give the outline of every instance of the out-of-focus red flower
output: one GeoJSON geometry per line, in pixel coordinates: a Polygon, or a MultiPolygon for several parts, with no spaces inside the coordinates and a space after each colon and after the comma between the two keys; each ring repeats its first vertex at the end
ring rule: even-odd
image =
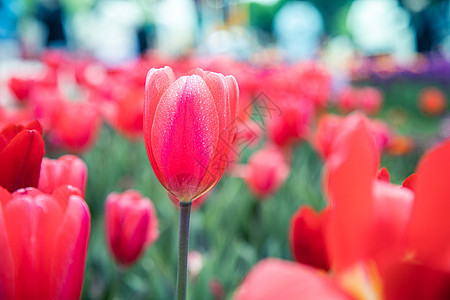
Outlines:
{"type": "Polygon", "coordinates": [[[2,251],[0,251],[0,298],[5,300],[62,299],[79,299],[81,294],[90,228],[90,215],[89,210],[78,189],[68,186],[62,186],[50,194],[45,194],[33,188],[20,189],[11,194],[0,187],[0,243],[2,251]]]}
{"type": "MultiPolygon", "coordinates": [[[[197,198],[192,202],[192,206],[191,209],[194,210],[200,208],[209,197],[211,190],[197,198]]],[[[172,194],[168,193],[168,196],[172,204],[173,203],[178,209],[180,204],[178,199],[174,196],[172,194]]]]}
{"type": "Polygon", "coordinates": [[[40,168],[42,159],[45,153],[44,142],[41,136],[42,130],[41,126],[38,121],[34,121],[25,126],[11,124],[4,127],[0,133],[0,164],[1,168],[0,177],[0,185],[9,191],[12,192],[20,188],[29,187],[36,187],[38,183],[40,168]]]}
{"type": "Polygon", "coordinates": [[[295,260],[301,263],[325,270],[329,270],[330,266],[325,241],[325,232],[328,213],[328,209],[326,209],[320,213],[316,213],[311,207],[306,206],[302,206],[291,218],[289,234],[289,239],[291,251],[295,260]]]}
{"type": "Polygon", "coordinates": [[[298,69],[294,66],[294,80],[298,86],[300,94],[305,98],[309,100],[313,103],[315,107],[324,107],[327,103],[329,98],[331,87],[331,77],[327,69],[323,66],[315,62],[305,62],[298,65],[298,69]]]}
{"type": "Polygon", "coordinates": [[[409,153],[414,149],[414,145],[415,145],[414,141],[411,137],[398,135],[394,135],[390,140],[387,149],[390,155],[405,155],[409,153]]]}
{"type": "Polygon", "coordinates": [[[32,111],[29,107],[15,108],[4,108],[0,106],[0,127],[2,128],[8,124],[25,125],[31,122],[35,119],[33,115],[32,111]]]}
{"type": "Polygon", "coordinates": [[[168,191],[182,201],[189,202],[205,193],[219,181],[226,167],[231,144],[234,138],[235,130],[236,111],[238,103],[238,87],[234,77],[195,69],[190,76],[184,76],[176,79],[170,67],[166,67],[162,69],[152,69],[147,73],[144,115],[144,128],[147,153],[154,172],[161,183],[168,191]]]}
{"type": "Polygon", "coordinates": [[[433,116],[439,115],[443,113],[447,106],[447,100],[445,95],[440,89],[429,87],[431,88],[426,88],[421,91],[418,97],[418,105],[420,110],[426,114],[433,116]]]}
{"type": "Polygon", "coordinates": [[[122,86],[120,90],[115,92],[112,101],[105,101],[101,104],[100,109],[105,118],[112,126],[114,128],[127,137],[133,139],[137,139],[143,136],[143,117],[144,95],[144,87],[140,88],[128,87],[122,86]]]}
{"type": "Polygon", "coordinates": [[[211,292],[214,298],[214,300],[221,300],[225,299],[226,295],[226,292],[222,284],[219,279],[214,279],[210,280],[208,285],[211,292]]]}
{"type": "Polygon", "coordinates": [[[45,193],[52,193],[57,188],[63,185],[71,185],[79,189],[84,194],[86,186],[88,173],[87,167],[83,160],[76,156],[72,155],[64,155],[57,159],[43,158],[40,173],[38,185],[38,189],[45,193]]]}
{"type": "Polygon", "coordinates": [[[277,259],[268,258],[255,265],[250,271],[234,295],[234,300],[270,300],[274,299],[293,300],[303,299],[307,300],[328,299],[338,300],[351,298],[345,294],[339,286],[331,281],[325,274],[309,266],[277,259]]]}
{"type": "Polygon", "coordinates": [[[364,87],[360,88],[352,87],[348,87],[339,94],[337,104],[340,110],[345,113],[358,109],[360,109],[369,114],[373,114],[379,111],[383,103],[383,95],[380,90],[374,87],[364,87]]]}
{"type": "Polygon", "coordinates": [[[393,255],[397,255],[402,248],[402,242],[412,205],[414,195],[410,190],[376,179],[379,160],[379,153],[369,132],[368,120],[361,116],[356,116],[354,122],[344,131],[339,139],[333,145],[332,153],[327,161],[326,188],[330,203],[333,208],[330,212],[327,239],[330,260],[338,272],[351,267],[361,260],[370,260],[379,261],[393,255]],[[360,163],[364,161],[364,168],[360,163]]]}
{"type": "Polygon", "coordinates": [[[290,171],[290,167],[286,160],[284,153],[277,146],[268,146],[253,153],[249,159],[247,164],[238,169],[238,175],[244,179],[250,191],[257,197],[261,199],[271,196],[278,191],[284,183],[289,175],[290,171]]]}
{"type": "Polygon", "coordinates": [[[59,112],[56,113],[52,122],[52,127],[49,133],[51,142],[54,144],[65,148],[72,152],[81,152],[87,150],[95,141],[101,128],[101,118],[94,104],[89,102],[64,102],[61,107],[59,112]]]}
{"type": "Polygon", "coordinates": [[[32,88],[33,88],[34,80],[29,78],[11,77],[8,81],[8,86],[10,90],[16,98],[19,101],[23,101],[27,99],[29,95],[32,88]]]}
{"type": "Polygon", "coordinates": [[[138,191],[128,190],[121,194],[116,193],[112,193],[107,197],[105,207],[105,227],[106,241],[110,251],[115,260],[122,266],[127,267],[131,265],[137,261],[147,247],[154,243],[159,236],[157,215],[153,204],[150,199],[142,197],[138,191]]]}
{"type": "MultiPolygon", "coordinates": [[[[317,151],[325,159],[330,155],[333,144],[338,140],[342,132],[346,131],[349,127],[353,126],[356,121],[361,118],[361,114],[355,113],[346,118],[330,114],[324,115],[319,119],[316,132],[313,138],[313,142],[317,151]]],[[[372,137],[379,151],[381,151],[387,147],[392,137],[391,130],[387,124],[378,120],[370,120],[366,118],[366,122],[372,137]]]]}
{"type": "Polygon", "coordinates": [[[379,89],[372,87],[364,87],[359,91],[360,103],[360,108],[364,111],[369,114],[373,114],[378,112],[381,107],[383,103],[383,95],[379,89]]]}
{"type": "Polygon", "coordinates": [[[297,99],[289,96],[285,98],[280,98],[278,105],[280,105],[281,114],[267,118],[268,126],[268,135],[273,142],[280,146],[287,146],[292,145],[302,139],[306,138],[309,132],[309,127],[314,115],[314,108],[311,102],[301,99],[297,99]]]}

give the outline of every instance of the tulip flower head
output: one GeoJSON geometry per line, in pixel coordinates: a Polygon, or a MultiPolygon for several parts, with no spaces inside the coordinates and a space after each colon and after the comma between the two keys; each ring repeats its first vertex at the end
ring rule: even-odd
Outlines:
{"type": "Polygon", "coordinates": [[[260,199],[266,198],[277,192],[279,188],[283,185],[290,173],[290,168],[282,151],[277,146],[269,146],[258,151],[252,154],[247,164],[240,170],[238,175],[244,179],[248,187],[253,194],[260,199]]]}
{"type": "Polygon", "coordinates": [[[235,131],[236,109],[238,102],[238,87],[234,77],[196,69],[192,71],[190,76],[183,76],[176,79],[170,66],[159,69],[152,69],[147,73],[144,112],[144,130],[147,153],[152,167],[161,184],[180,201],[189,202],[204,194],[216,184],[224,173],[235,131]]]}
{"type": "Polygon", "coordinates": [[[41,170],[38,185],[38,189],[46,193],[50,193],[61,185],[71,185],[76,187],[84,194],[87,181],[87,167],[83,160],[74,155],[64,155],[57,159],[42,158],[41,170]]]}
{"type": "Polygon", "coordinates": [[[126,267],[132,265],[140,256],[146,248],[155,242],[159,235],[158,226],[158,222],[155,209],[150,199],[142,197],[138,191],[128,190],[121,194],[115,193],[111,193],[106,200],[105,213],[105,226],[106,240],[111,253],[117,262],[122,266],[126,267]]]}
{"type": "Polygon", "coordinates": [[[34,188],[20,189],[11,194],[0,187],[0,253],[0,299],[15,300],[62,299],[76,300],[80,298],[84,272],[90,228],[90,215],[89,210],[79,190],[70,186],[61,186],[51,194],[45,194],[34,188]]]}

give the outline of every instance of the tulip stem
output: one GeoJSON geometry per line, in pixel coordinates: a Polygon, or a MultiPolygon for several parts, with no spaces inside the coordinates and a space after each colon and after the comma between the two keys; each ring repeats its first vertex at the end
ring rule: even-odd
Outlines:
{"type": "Polygon", "coordinates": [[[189,243],[189,234],[190,218],[190,214],[192,202],[187,203],[180,201],[180,213],[179,236],[179,249],[178,262],[177,285],[177,300],[186,300],[187,273],[187,262],[189,243]]]}

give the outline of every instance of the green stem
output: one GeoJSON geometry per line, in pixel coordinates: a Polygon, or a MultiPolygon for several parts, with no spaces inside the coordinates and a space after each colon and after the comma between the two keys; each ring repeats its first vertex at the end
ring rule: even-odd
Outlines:
{"type": "Polygon", "coordinates": [[[187,273],[187,262],[189,243],[189,234],[190,214],[192,202],[186,203],[180,201],[180,213],[179,236],[179,248],[178,263],[177,286],[177,300],[186,300],[187,273]]]}

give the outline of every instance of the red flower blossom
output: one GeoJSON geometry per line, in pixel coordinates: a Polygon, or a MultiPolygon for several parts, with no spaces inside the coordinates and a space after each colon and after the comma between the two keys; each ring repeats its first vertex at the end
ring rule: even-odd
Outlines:
{"type": "Polygon", "coordinates": [[[106,241],[110,251],[116,261],[122,266],[127,267],[136,262],[142,254],[146,248],[155,242],[159,235],[158,226],[158,222],[155,209],[150,199],[142,197],[138,191],[128,190],[121,194],[115,193],[111,193],[106,200],[105,211],[105,227],[106,241]]]}
{"type": "Polygon", "coordinates": [[[52,193],[57,188],[63,185],[71,185],[79,189],[84,194],[87,181],[87,166],[79,157],[72,155],[64,155],[57,159],[51,159],[43,157],[40,174],[38,185],[38,189],[46,193],[52,193]]]}
{"type": "Polygon", "coordinates": [[[147,75],[144,114],[144,128],[147,153],[154,172],[161,183],[169,192],[182,201],[189,202],[205,193],[218,182],[226,167],[231,143],[234,138],[236,114],[236,109],[238,101],[238,87],[234,77],[205,71],[198,69],[194,70],[190,76],[183,76],[176,80],[170,66],[162,69],[151,69],[147,75]]]}
{"type": "Polygon", "coordinates": [[[0,248],[0,298],[5,300],[72,299],[79,299],[81,294],[90,228],[90,214],[87,206],[80,192],[75,188],[68,186],[62,186],[50,194],[45,194],[33,188],[20,189],[11,194],[0,187],[0,248]]]}
{"type": "Polygon", "coordinates": [[[261,199],[271,196],[278,191],[284,183],[289,175],[290,171],[290,167],[286,160],[284,153],[277,146],[269,146],[259,150],[251,155],[247,164],[237,169],[236,174],[243,178],[251,192],[257,197],[261,199]]]}

